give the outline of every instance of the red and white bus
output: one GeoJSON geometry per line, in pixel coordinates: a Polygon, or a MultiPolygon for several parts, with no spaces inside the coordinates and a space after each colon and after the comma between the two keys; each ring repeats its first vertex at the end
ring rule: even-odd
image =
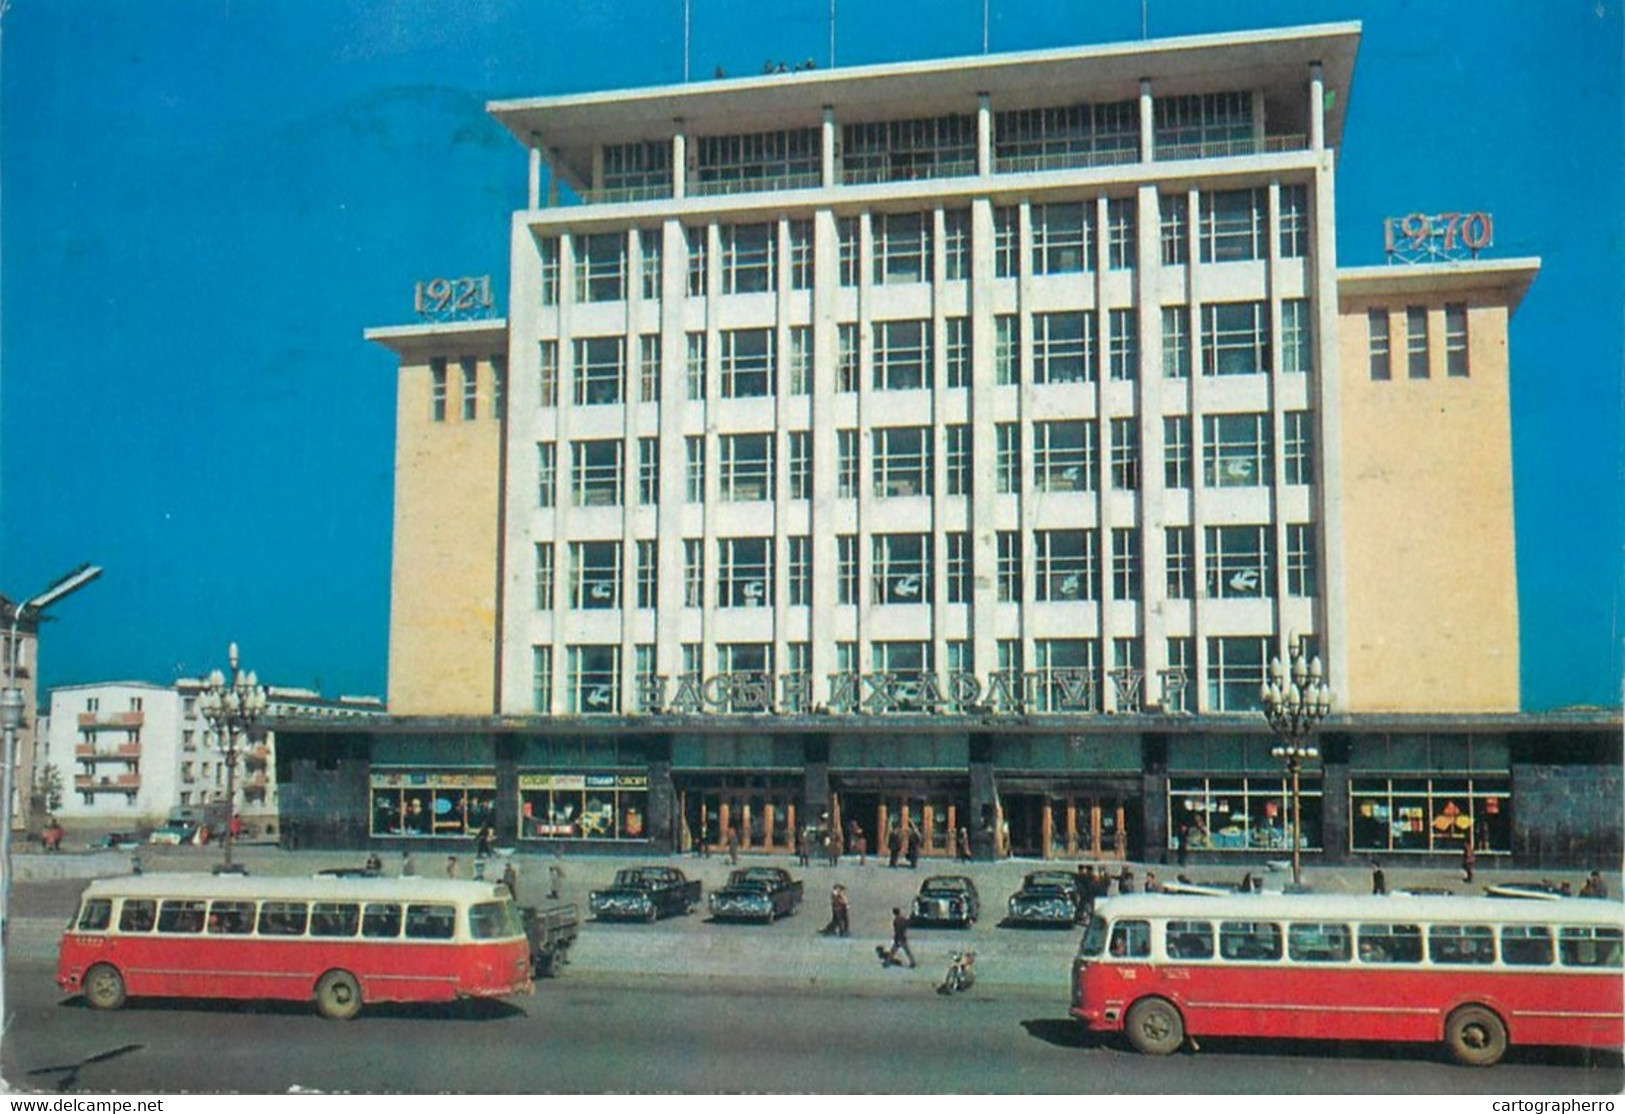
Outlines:
{"type": "Polygon", "coordinates": [[[1189,1037],[1206,1036],[1443,1042],[1460,1063],[1486,1066],[1497,1062],[1510,1044],[1619,1048],[1625,1041],[1625,986],[1621,959],[1625,910],[1618,902],[1572,899],[1549,901],[1466,897],[1282,895],[1243,894],[1215,896],[1144,894],[1098,901],[1073,966],[1071,1015],[1094,1031],[1123,1032],[1134,1047],[1147,1054],[1171,1054],[1189,1037]]]}
{"type": "Polygon", "coordinates": [[[312,1001],[323,1017],[352,1018],[365,1003],[446,1001],[455,999],[500,997],[530,991],[530,950],[518,911],[505,887],[487,883],[416,878],[278,878],[170,874],[150,874],[90,882],[61,941],[57,982],[65,992],[82,992],[91,1007],[116,1010],[130,995],[312,1001]]]}

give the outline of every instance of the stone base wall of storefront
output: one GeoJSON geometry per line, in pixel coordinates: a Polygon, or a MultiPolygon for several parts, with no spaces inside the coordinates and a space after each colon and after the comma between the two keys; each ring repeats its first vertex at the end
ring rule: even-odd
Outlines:
{"type": "Polygon", "coordinates": [[[1522,764],[1512,767],[1517,808],[1514,829],[1514,862],[1519,866],[1617,869],[1622,855],[1621,834],[1625,827],[1625,788],[1619,766],[1522,764]]]}

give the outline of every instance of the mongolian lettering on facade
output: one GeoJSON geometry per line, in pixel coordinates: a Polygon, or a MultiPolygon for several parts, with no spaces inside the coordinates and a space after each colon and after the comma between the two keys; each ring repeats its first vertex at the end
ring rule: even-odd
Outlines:
{"type": "MultiPolygon", "coordinates": [[[[804,714],[957,714],[1094,713],[1102,711],[1095,679],[1089,670],[1060,668],[1026,673],[996,672],[982,679],[971,673],[953,672],[940,679],[936,673],[834,673],[827,676],[823,700],[816,700],[813,676],[805,673],[775,675],[762,672],[739,672],[710,675],[640,675],[636,680],[633,705],[637,714],[694,715],[759,713],[804,714]]],[[[1143,674],[1139,669],[1112,670],[1115,711],[1140,711],[1143,700],[1143,674]]]]}

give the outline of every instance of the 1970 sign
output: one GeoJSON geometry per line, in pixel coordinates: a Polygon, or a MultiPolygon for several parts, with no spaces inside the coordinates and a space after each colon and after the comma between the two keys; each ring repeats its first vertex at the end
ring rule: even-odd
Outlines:
{"type": "Polygon", "coordinates": [[[1493,244],[1493,217],[1487,212],[1443,212],[1436,214],[1413,213],[1403,217],[1387,217],[1384,222],[1385,249],[1389,255],[1407,262],[1417,262],[1430,259],[1460,258],[1467,254],[1476,258],[1479,252],[1493,244]]]}

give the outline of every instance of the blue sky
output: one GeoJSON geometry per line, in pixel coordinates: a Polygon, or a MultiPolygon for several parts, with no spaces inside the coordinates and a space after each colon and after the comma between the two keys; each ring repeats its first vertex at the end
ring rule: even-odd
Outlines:
{"type": "MultiPolygon", "coordinates": [[[[23,599],[84,560],[105,566],[103,579],[58,606],[43,648],[44,685],[115,679],[166,681],[221,666],[231,639],[264,679],[346,693],[383,693],[387,654],[394,404],[393,358],[360,338],[365,327],[409,322],[413,281],[439,275],[506,275],[507,214],[524,203],[526,156],[482,110],[486,100],[681,81],[682,0],[233,0],[11,0],[0,33],[0,592],[23,599]]],[[[1540,255],[1544,270],[1512,323],[1515,481],[1525,708],[1620,702],[1623,498],[1620,451],[1625,161],[1620,0],[1234,0],[1226,5],[1149,0],[1153,37],[1356,19],[1365,25],[1338,169],[1339,260],[1347,265],[1382,262],[1382,218],[1414,211],[1487,210],[1496,216],[1496,257],[1540,255]]],[[[745,0],[691,0],[691,72],[753,74],[767,60],[829,59],[828,0],[777,0],[771,21],[745,0]]],[[[978,53],[982,42],[982,0],[838,0],[837,65],[978,53]]],[[[1042,48],[1139,38],[1138,0],[989,0],[992,50],[1042,48]]]]}

